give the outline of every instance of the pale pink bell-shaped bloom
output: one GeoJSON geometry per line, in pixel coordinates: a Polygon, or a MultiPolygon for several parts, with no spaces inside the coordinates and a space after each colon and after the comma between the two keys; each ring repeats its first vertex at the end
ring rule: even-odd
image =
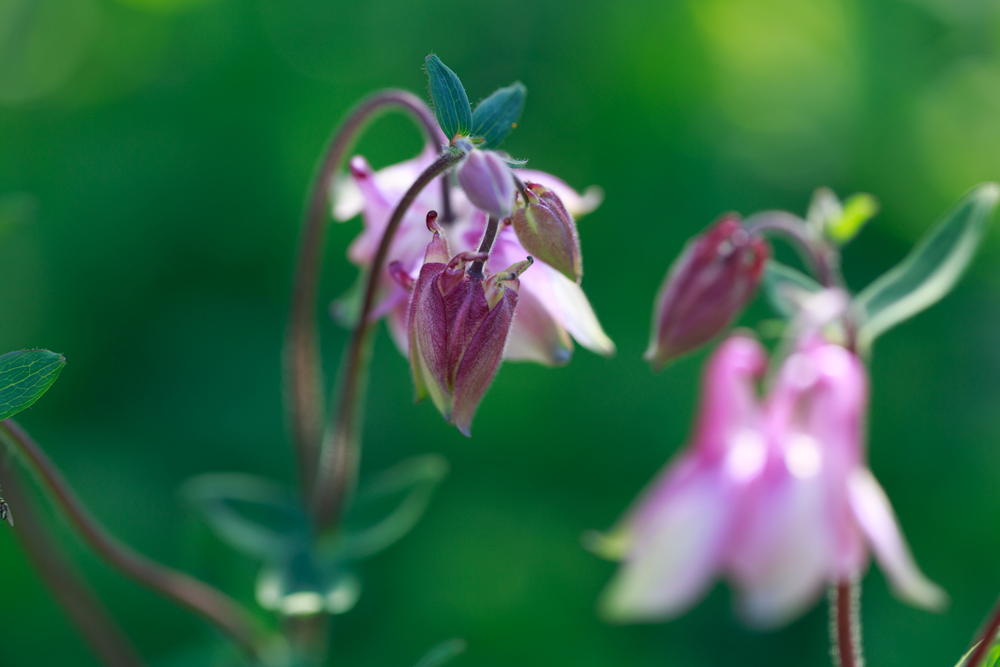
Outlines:
{"type": "MultiPolygon", "coordinates": [[[[503,358],[555,365],[567,362],[572,354],[574,337],[584,347],[603,355],[613,355],[615,346],[605,333],[580,286],[542,261],[536,261],[531,270],[522,276],[517,311],[503,358]]],[[[350,160],[350,177],[333,183],[334,218],[343,221],[362,213],[365,228],[349,247],[348,256],[351,262],[362,268],[370,265],[389,218],[396,204],[420,173],[435,160],[436,152],[426,148],[418,157],[375,172],[361,156],[350,160]]],[[[422,191],[405,215],[387,256],[415,280],[418,276],[426,246],[431,236],[423,220],[429,210],[443,211],[440,182],[435,181],[422,191]]],[[[474,207],[460,188],[452,187],[451,194],[452,223],[439,221],[445,229],[455,253],[476,251],[486,226],[486,213],[474,207]]],[[[403,355],[408,354],[407,309],[409,294],[391,277],[387,268],[382,276],[373,316],[386,316],[390,333],[403,355]]],[[[581,195],[555,176],[522,168],[519,172],[522,179],[540,184],[556,192],[569,213],[577,217],[591,212],[601,203],[602,195],[598,189],[589,189],[581,195]]],[[[491,252],[490,265],[501,269],[523,260],[529,253],[521,246],[509,225],[503,225],[491,252]]]]}
{"type": "Polygon", "coordinates": [[[867,397],[867,377],[862,363],[847,349],[813,339],[784,361],[767,400],[758,403],[752,386],[764,367],[764,351],[756,342],[738,335],[724,342],[710,360],[705,380],[702,410],[694,441],[661,476],[605,544],[618,547],[623,563],[603,598],[603,609],[610,618],[623,622],[665,620],[682,614],[705,593],[716,576],[726,577],[737,591],[736,607],[750,625],[766,628],[784,625],[810,608],[829,585],[859,575],[866,567],[870,548],[898,596],[914,605],[934,609],[946,603],[946,594],[922,574],[913,560],[884,491],[867,468],[863,436],[867,397]]]}

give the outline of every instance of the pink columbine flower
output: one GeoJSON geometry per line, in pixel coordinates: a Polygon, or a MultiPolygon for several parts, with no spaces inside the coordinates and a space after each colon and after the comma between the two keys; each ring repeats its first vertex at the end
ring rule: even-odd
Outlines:
{"type": "Polygon", "coordinates": [[[489,258],[486,253],[463,252],[452,256],[447,241],[432,212],[427,217],[427,225],[434,235],[427,246],[419,276],[414,283],[394,262],[392,270],[405,287],[413,290],[408,319],[410,361],[418,400],[430,396],[442,415],[468,437],[473,415],[499,367],[518,299],[519,275],[533,263],[530,257],[495,275],[476,275],[473,267],[489,258]]]}
{"type": "MultiPolygon", "coordinates": [[[[585,294],[578,284],[542,261],[538,261],[521,279],[517,316],[511,329],[503,358],[557,365],[568,362],[573,350],[573,340],[585,347],[604,356],[614,354],[615,347],[602,328],[585,294]]],[[[375,172],[361,156],[350,161],[350,177],[333,183],[334,218],[347,221],[359,213],[363,215],[364,229],[349,247],[348,256],[351,262],[362,268],[370,264],[392,210],[415,179],[437,157],[435,152],[426,148],[418,157],[375,172]]],[[[435,182],[423,190],[407,213],[394,239],[388,257],[398,262],[401,269],[415,280],[419,274],[426,246],[431,236],[423,220],[428,210],[443,211],[440,183],[435,182]]],[[[452,223],[441,221],[455,253],[476,251],[486,226],[487,214],[471,204],[462,189],[451,188],[452,223]]],[[[403,355],[408,354],[407,309],[409,295],[386,270],[380,281],[380,290],[373,317],[386,316],[390,333],[403,355]]],[[[581,195],[555,176],[521,168],[518,172],[523,180],[541,185],[556,192],[570,215],[581,216],[596,209],[602,197],[598,189],[590,189],[581,195]]],[[[511,225],[503,225],[491,252],[491,266],[505,267],[521,261],[530,253],[520,243],[511,225]]]]}
{"type": "Polygon", "coordinates": [[[603,596],[602,607],[608,618],[622,622],[666,620],[680,615],[701,598],[717,576],[726,577],[737,591],[737,609],[750,625],[768,628],[788,623],[812,606],[828,585],[863,573],[871,549],[897,595],[913,605],[934,609],[946,604],[946,594],[921,573],[910,553],[886,495],[866,465],[863,431],[867,399],[867,378],[862,362],[845,348],[812,339],[782,364],[774,387],[764,401],[757,400],[754,386],[765,370],[764,348],[750,338],[735,335],[724,342],[710,359],[705,375],[701,411],[692,443],[664,471],[611,535],[597,546],[609,556],[621,557],[622,565],[603,596]]]}

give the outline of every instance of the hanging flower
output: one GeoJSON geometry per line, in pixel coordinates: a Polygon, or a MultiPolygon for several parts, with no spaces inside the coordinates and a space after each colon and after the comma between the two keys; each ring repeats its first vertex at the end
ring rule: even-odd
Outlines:
{"type": "MultiPolygon", "coordinates": [[[[573,354],[573,340],[595,352],[609,357],[616,349],[600,325],[586,296],[578,284],[539,259],[520,281],[518,314],[513,323],[504,355],[505,359],[533,361],[548,365],[565,364],[573,354]]],[[[417,177],[437,156],[427,148],[416,158],[375,172],[361,156],[350,161],[350,178],[337,180],[333,185],[334,218],[347,221],[361,212],[365,228],[349,247],[348,258],[362,269],[370,265],[390,215],[403,194],[417,177]]],[[[415,280],[419,273],[425,248],[430,236],[423,219],[428,210],[444,211],[440,184],[435,182],[422,191],[405,216],[390,248],[388,258],[399,263],[399,268],[415,280]]],[[[452,187],[450,200],[453,221],[441,220],[456,253],[475,251],[486,227],[487,213],[473,206],[461,189],[452,187]]],[[[386,272],[381,278],[373,317],[386,317],[389,330],[400,351],[407,355],[409,342],[406,330],[409,294],[386,272]]],[[[543,186],[556,193],[569,214],[579,217],[596,209],[602,198],[600,190],[592,188],[581,195],[558,178],[538,171],[523,169],[517,171],[523,180],[543,186]]],[[[504,224],[500,230],[491,255],[492,266],[507,266],[523,260],[530,253],[522,246],[510,225],[504,224]]]]}
{"type": "Polygon", "coordinates": [[[680,615],[701,598],[717,576],[726,577],[737,591],[737,607],[749,624],[770,628],[790,622],[813,605],[828,585],[863,573],[871,549],[898,596],[914,605],[934,609],[946,603],[946,594],[922,574],[913,560],[886,495],[866,465],[863,431],[867,399],[867,377],[861,360],[844,348],[811,338],[782,364],[775,386],[763,402],[756,398],[755,383],[765,373],[765,350],[754,340],[738,335],[726,340],[710,359],[706,371],[700,416],[692,443],[672,462],[608,538],[597,543],[596,550],[623,563],[604,595],[601,607],[609,618],[623,622],[666,620],[680,615]]]}

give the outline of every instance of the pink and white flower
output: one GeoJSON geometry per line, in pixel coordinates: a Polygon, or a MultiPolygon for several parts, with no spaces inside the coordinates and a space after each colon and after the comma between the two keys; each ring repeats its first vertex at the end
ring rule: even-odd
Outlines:
{"type": "Polygon", "coordinates": [[[692,444],[676,457],[614,531],[594,550],[623,561],[602,599],[602,609],[609,618],[622,622],[667,620],[683,613],[703,596],[717,576],[726,577],[737,591],[737,609],[748,624],[770,628],[790,622],[814,604],[828,585],[863,573],[870,549],[899,597],[916,606],[934,609],[946,603],[947,595],[921,573],[910,553],[887,497],[867,466],[863,434],[867,399],[867,376],[862,362],[847,349],[811,338],[782,364],[774,387],[763,401],[757,399],[755,385],[766,369],[764,348],[750,338],[736,335],[723,342],[707,364],[700,414],[692,444]]]}
{"type": "MultiPolygon", "coordinates": [[[[574,341],[601,355],[613,355],[616,346],[605,333],[580,286],[542,261],[536,261],[531,270],[522,276],[517,310],[504,353],[505,359],[533,361],[548,365],[567,363],[572,353],[574,341]]],[[[436,152],[428,148],[415,158],[375,172],[363,157],[357,156],[350,161],[350,178],[337,180],[333,185],[334,218],[344,222],[362,213],[365,228],[349,247],[348,256],[351,262],[362,268],[370,265],[388,220],[396,204],[417,177],[436,157],[436,152]]],[[[426,212],[433,210],[443,213],[441,186],[436,181],[422,191],[405,215],[387,256],[415,280],[419,273],[426,247],[432,236],[425,224],[426,212]]],[[[460,188],[453,187],[450,195],[453,222],[441,221],[456,254],[475,251],[486,227],[487,214],[473,206],[460,188]]],[[[390,333],[402,354],[408,354],[407,318],[408,292],[392,279],[387,268],[380,278],[380,292],[372,316],[386,317],[390,333]]],[[[580,194],[558,178],[542,172],[524,169],[517,171],[522,180],[538,183],[555,192],[571,215],[581,216],[595,209],[602,199],[600,190],[592,188],[580,194]]],[[[490,265],[501,269],[521,261],[529,254],[518,241],[511,225],[502,225],[490,255],[490,265]]]]}

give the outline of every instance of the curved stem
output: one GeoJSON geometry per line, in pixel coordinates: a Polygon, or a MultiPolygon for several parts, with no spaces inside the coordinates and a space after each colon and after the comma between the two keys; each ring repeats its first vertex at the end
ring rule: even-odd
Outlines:
{"type": "MultiPolygon", "coordinates": [[[[499,228],[499,220],[492,215],[488,217],[487,226],[482,240],[478,250],[479,253],[489,253],[495,241],[499,228]]],[[[470,277],[476,280],[481,280],[485,278],[484,269],[486,260],[474,260],[467,272],[470,277]]]]}
{"type": "Polygon", "coordinates": [[[830,609],[831,651],[835,667],[864,667],[862,647],[860,615],[860,586],[856,578],[841,580],[830,591],[830,609]]]}
{"type": "Polygon", "coordinates": [[[1000,629],[1000,601],[998,601],[987,624],[979,635],[979,640],[975,647],[971,652],[963,667],[978,667],[982,664],[1000,629]]]}
{"type": "Polygon", "coordinates": [[[156,562],[136,552],[112,536],[88,511],[44,452],[13,419],[0,421],[0,439],[22,456],[77,532],[103,560],[124,575],[207,620],[239,644],[249,653],[259,658],[261,654],[258,629],[252,616],[235,601],[220,591],[190,576],[156,562]]]}
{"type": "Polygon", "coordinates": [[[374,298],[391,243],[404,215],[416,197],[433,179],[447,171],[464,157],[464,153],[449,151],[443,154],[422,173],[400,200],[388,222],[373,261],[368,270],[366,286],[358,321],[348,345],[340,370],[341,378],[333,423],[324,436],[314,498],[314,521],[319,530],[329,528],[338,518],[347,498],[353,490],[360,455],[357,429],[361,422],[370,338],[374,327],[368,320],[374,298]]]}
{"type": "Polygon", "coordinates": [[[843,281],[839,269],[836,252],[827,244],[807,234],[804,221],[789,213],[782,211],[767,211],[750,216],[745,222],[745,229],[748,234],[755,234],[771,232],[780,234],[792,243],[815,273],[817,279],[825,287],[843,287],[843,281]]]}
{"type": "Polygon", "coordinates": [[[5,465],[5,492],[17,509],[18,521],[13,530],[30,562],[98,658],[109,667],[141,667],[146,664],[133,644],[113,618],[97,595],[82,578],[43,524],[35,506],[37,502],[24,490],[14,465],[5,465]]]}
{"type": "Polygon", "coordinates": [[[304,495],[307,501],[311,497],[325,419],[324,408],[325,400],[320,359],[316,306],[324,242],[331,179],[341,167],[356,139],[365,126],[378,115],[391,109],[400,109],[412,115],[421,127],[429,142],[443,143],[444,139],[433,114],[419,98],[405,91],[389,90],[371,95],[350,111],[328,144],[311,184],[304,212],[294,274],[289,317],[284,346],[283,362],[286,408],[296,451],[297,465],[304,495]]]}

